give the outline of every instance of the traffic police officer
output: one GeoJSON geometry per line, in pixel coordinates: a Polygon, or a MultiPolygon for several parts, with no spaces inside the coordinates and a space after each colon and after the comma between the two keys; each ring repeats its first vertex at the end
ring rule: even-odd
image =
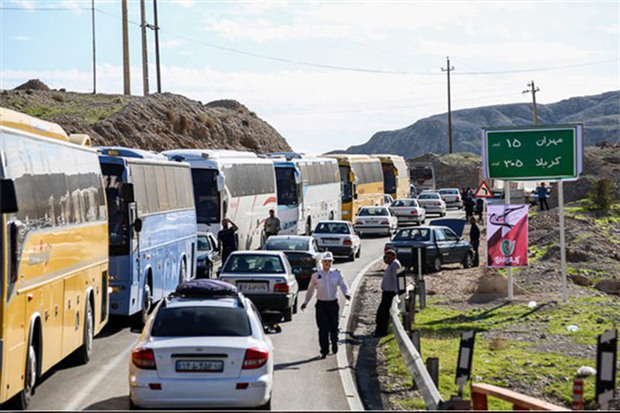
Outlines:
{"type": "Polygon", "coordinates": [[[322,255],[321,262],[321,269],[312,275],[307,291],[304,303],[300,307],[304,311],[316,291],[317,297],[315,309],[316,322],[319,330],[319,341],[321,358],[325,358],[329,352],[329,343],[331,338],[332,353],[336,354],[338,350],[338,332],[339,310],[337,293],[338,287],[347,300],[351,299],[347,284],[339,270],[330,270],[334,259],[331,252],[326,252],[322,255]]]}

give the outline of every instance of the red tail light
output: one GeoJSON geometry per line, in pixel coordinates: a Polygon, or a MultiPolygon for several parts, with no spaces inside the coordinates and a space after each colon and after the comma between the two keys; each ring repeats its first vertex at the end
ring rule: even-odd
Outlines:
{"type": "Polygon", "coordinates": [[[274,292],[279,293],[289,293],[289,285],[286,283],[279,283],[274,285],[274,292]]]}
{"type": "Polygon", "coordinates": [[[153,370],[156,369],[156,364],[153,350],[144,348],[133,349],[131,357],[133,364],[137,367],[141,369],[153,370]]]}
{"type": "Polygon", "coordinates": [[[416,215],[419,213],[415,210],[413,210],[412,212],[411,210],[411,214],[416,215]]]}
{"type": "Polygon", "coordinates": [[[353,244],[352,240],[347,240],[349,239],[345,240],[344,239],[343,245],[345,245],[349,246],[353,244]]]}
{"type": "Polygon", "coordinates": [[[389,225],[389,221],[383,221],[382,220],[381,225],[389,225]]]}
{"type": "Polygon", "coordinates": [[[269,355],[268,351],[263,349],[255,348],[251,348],[246,350],[244,359],[242,369],[257,369],[263,366],[267,363],[269,355]]]}

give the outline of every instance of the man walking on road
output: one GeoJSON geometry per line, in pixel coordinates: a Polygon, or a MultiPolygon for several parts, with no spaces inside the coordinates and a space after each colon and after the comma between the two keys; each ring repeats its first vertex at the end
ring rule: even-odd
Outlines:
{"type": "Polygon", "coordinates": [[[479,227],[477,226],[475,217],[471,216],[469,220],[471,225],[470,230],[470,242],[475,251],[475,254],[473,258],[473,266],[475,267],[479,266],[479,254],[480,232],[479,227]]]}
{"type": "Polygon", "coordinates": [[[269,217],[265,220],[264,225],[265,233],[267,238],[273,235],[277,235],[280,230],[280,220],[275,216],[275,212],[272,208],[269,211],[269,217]]]}
{"type": "Polygon", "coordinates": [[[398,284],[397,273],[401,266],[400,262],[397,259],[395,251],[389,248],[384,254],[384,261],[387,265],[383,277],[381,285],[382,293],[381,301],[376,314],[376,329],[374,333],[374,337],[382,337],[387,335],[391,307],[393,299],[398,293],[398,284]]]}
{"type": "Polygon", "coordinates": [[[536,188],[536,193],[538,196],[540,208],[539,209],[540,211],[549,210],[547,199],[548,192],[544,182],[542,182],[540,187],[536,188]]]}
{"type": "Polygon", "coordinates": [[[221,261],[223,266],[225,264],[227,259],[230,254],[238,249],[238,241],[236,231],[237,233],[238,228],[236,224],[230,220],[225,217],[222,221],[222,229],[218,232],[217,236],[222,255],[221,261]]]}
{"type": "Polygon", "coordinates": [[[339,310],[337,290],[339,288],[347,300],[351,299],[347,284],[339,270],[332,270],[333,256],[331,252],[326,252],[322,254],[321,263],[321,269],[312,275],[306,294],[305,300],[301,307],[302,311],[306,309],[307,305],[311,300],[316,290],[317,300],[315,307],[315,315],[319,333],[320,356],[323,360],[329,352],[329,345],[331,339],[331,345],[332,353],[336,354],[338,350],[338,332],[339,310]]]}

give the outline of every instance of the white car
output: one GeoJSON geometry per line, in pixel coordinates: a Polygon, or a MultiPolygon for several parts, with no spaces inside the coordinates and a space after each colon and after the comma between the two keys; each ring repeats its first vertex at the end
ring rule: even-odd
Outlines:
{"type": "Polygon", "coordinates": [[[270,409],[274,367],[274,349],[270,338],[265,335],[264,328],[254,304],[233,288],[227,294],[225,286],[220,294],[214,294],[212,288],[204,294],[198,293],[196,287],[210,283],[225,284],[214,280],[201,279],[189,281],[179,286],[176,293],[171,295],[160,303],[149,318],[139,339],[132,351],[129,366],[130,407],[175,409],[182,408],[234,408],[238,409],[261,408],[270,409]],[[181,293],[188,285],[192,291],[188,293],[181,293]]]}
{"type": "Polygon", "coordinates": [[[220,273],[219,280],[235,285],[238,290],[251,299],[261,312],[273,311],[281,313],[285,321],[291,321],[298,308],[298,297],[299,287],[290,263],[282,251],[236,251],[229,256],[220,273]]]}
{"type": "Polygon", "coordinates": [[[430,213],[438,214],[442,217],[446,215],[446,205],[440,195],[436,192],[422,192],[417,199],[418,203],[425,209],[427,214],[432,214],[430,213]]]}
{"type": "Polygon", "coordinates": [[[383,204],[387,206],[391,205],[394,201],[393,197],[389,194],[384,194],[383,199],[383,204]]]}
{"type": "Polygon", "coordinates": [[[446,204],[446,207],[455,207],[459,209],[463,208],[463,201],[459,189],[455,188],[446,188],[444,189],[440,189],[438,192],[446,204]]]}
{"type": "Polygon", "coordinates": [[[390,207],[390,211],[398,219],[398,225],[415,224],[420,225],[425,223],[426,215],[426,210],[420,206],[416,199],[400,199],[395,201],[394,201],[390,207]]]}
{"type": "Polygon", "coordinates": [[[356,217],[355,224],[355,229],[357,233],[361,235],[368,234],[384,234],[389,236],[395,232],[398,226],[398,219],[392,214],[387,206],[377,206],[373,207],[369,206],[365,206],[360,209],[356,217]]]}
{"type": "Polygon", "coordinates": [[[334,256],[346,256],[349,260],[353,261],[361,256],[361,240],[350,222],[342,220],[338,221],[321,221],[316,225],[312,237],[317,241],[317,245],[320,250],[332,252],[334,256]]]}

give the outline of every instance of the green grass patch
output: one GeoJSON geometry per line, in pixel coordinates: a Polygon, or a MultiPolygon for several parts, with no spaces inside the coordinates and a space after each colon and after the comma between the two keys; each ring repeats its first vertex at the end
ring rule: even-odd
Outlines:
{"type": "Polygon", "coordinates": [[[533,262],[540,261],[542,258],[548,251],[552,244],[548,244],[540,246],[532,244],[528,245],[529,257],[532,263],[533,262]]]}

